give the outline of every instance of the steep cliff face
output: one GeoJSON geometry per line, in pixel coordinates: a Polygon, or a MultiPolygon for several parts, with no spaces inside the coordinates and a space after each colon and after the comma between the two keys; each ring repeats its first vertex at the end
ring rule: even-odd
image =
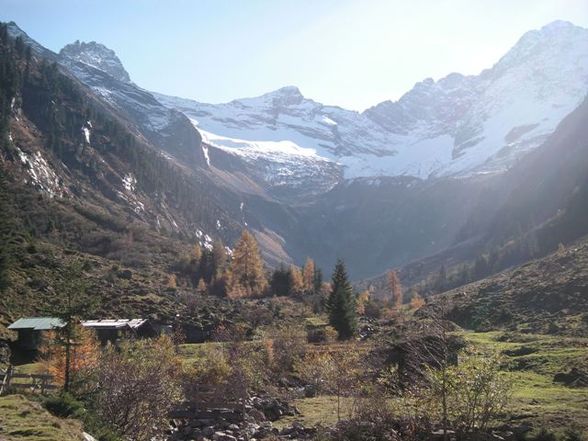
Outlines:
{"type": "Polygon", "coordinates": [[[88,43],[77,41],[75,43],[67,45],[60,50],[59,57],[64,63],[68,63],[80,62],[103,71],[116,80],[129,83],[131,81],[128,73],[125,69],[120,60],[114,51],[101,44],[97,43],[93,41],[88,43]]]}

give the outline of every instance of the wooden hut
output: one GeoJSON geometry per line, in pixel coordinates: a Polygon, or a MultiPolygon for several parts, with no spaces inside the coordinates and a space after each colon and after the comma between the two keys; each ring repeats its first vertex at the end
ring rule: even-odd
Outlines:
{"type": "Polygon", "coordinates": [[[23,351],[37,351],[51,330],[62,328],[65,324],[62,320],[52,317],[31,317],[27,318],[21,318],[7,327],[8,329],[18,332],[18,337],[14,347],[23,351]]]}

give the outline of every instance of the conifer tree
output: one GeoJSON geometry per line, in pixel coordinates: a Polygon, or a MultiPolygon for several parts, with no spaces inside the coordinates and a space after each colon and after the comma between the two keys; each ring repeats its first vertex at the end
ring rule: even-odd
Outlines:
{"type": "Polygon", "coordinates": [[[391,296],[392,304],[395,309],[399,309],[403,303],[403,295],[402,288],[397,272],[393,270],[388,272],[388,286],[391,296]]]}
{"type": "Polygon", "coordinates": [[[292,283],[290,270],[280,263],[280,266],[273,271],[271,277],[270,285],[271,293],[275,296],[282,296],[290,294],[292,283]]]}
{"type": "Polygon", "coordinates": [[[11,207],[3,175],[0,172],[0,294],[9,284],[9,280],[8,271],[11,266],[12,254],[11,256],[12,246],[12,233],[14,230],[14,226],[11,207]]]}
{"type": "Polygon", "coordinates": [[[208,293],[208,288],[205,282],[202,278],[200,278],[197,285],[196,290],[197,295],[200,296],[206,296],[208,293]]]}
{"type": "Polygon", "coordinates": [[[343,340],[350,339],[355,334],[357,326],[356,307],[356,299],[354,295],[352,287],[349,281],[343,261],[339,259],[336,264],[332,278],[331,291],[327,303],[327,307],[329,314],[329,322],[338,332],[339,339],[343,340]]]}
{"type": "Polygon", "coordinates": [[[191,258],[195,265],[199,265],[200,261],[202,257],[202,249],[199,243],[200,242],[196,242],[192,250],[192,254],[191,258]]]}
{"type": "Polygon", "coordinates": [[[303,269],[304,289],[309,292],[314,290],[315,265],[313,260],[309,257],[306,261],[303,269]]]}
{"type": "Polygon", "coordinates": [[[319,293],[322,290],[323,286],[323,279],[322,270],[315,265],[315,267],[313,279],[313,289],[315,293],[319,293]]]}
{"type": "Polygon", "coordinates": [[[221,240],[216,240],[213,242],[212,255],[213,278],[219,278],[226,269],[227,261],[227,252],[224,245],[221,240]]]}
{"type": "Polygon", "coordinates": [[[69,391],[71,383],[72,351],[79,337],[76,332],[76,324],[81,319],[88,318],[97,307],[98,301],[96,297],[89,295],[86,291],[88,286],[87,279],[84,275],[83,270],[83,263],[80,261],[75,261],[65,268],[64,273],[64,277],[58,287],[58,292],[60,292],[60,297],[54,302],[50,308],[50,314],[62,320],[65,325],[57,333],[58,341],[64,349],[64,368],[63,383],[64,391],[69,391]]]}
{"type": "Polygon", "coordinates": [[[247,297],[264,294],[263,293],[267,286],[267,281],[265,277],[263,262],[259,250],[257,242],[252,234],[248,230],[244,230],[234,250],[230,268],[228,294],[230,298],[247,297]]]}
{"type": "Polygon", "coordinates": [[[299,268],[294,265],[291,265],[290,270],[290,279],[291,281],[290,294],[295,296],[303,294],[305,289],[305,285],[302,273],[299,268]]]}

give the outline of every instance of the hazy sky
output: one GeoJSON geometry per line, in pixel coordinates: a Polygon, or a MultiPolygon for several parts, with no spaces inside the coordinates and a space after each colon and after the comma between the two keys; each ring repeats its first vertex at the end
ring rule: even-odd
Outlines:
{"type": "Polygon", "coordinates": [[[75,40],[101,42],[116,51],[134,82],[147,89],[214,103],[242,97],[255,96],[286,85],[297,85],[304,95],[324,103],[360,110],[387,99],[397,99],[417,82],[427,77],[438,79],[452,72],[475,74],[494,63],[528,30],[538,28],[556,19],[563,19],[588,28],[588,0],[578,0],[283,0],[0,0],[0,21],[14,20],[32,37],[54,51],[75,40]]]}

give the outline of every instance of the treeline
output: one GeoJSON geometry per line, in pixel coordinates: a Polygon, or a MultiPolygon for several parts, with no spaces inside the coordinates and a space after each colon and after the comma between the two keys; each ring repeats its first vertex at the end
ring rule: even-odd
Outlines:
{"type": "Polygon", "coordinates": [[[286,296],[301,300],[310,305],[315,313],[328,312],[330,325],[336,330],[340,339],[349,339],[356,335],[357,327],[357,315],[366,311],[366,304],[370,302],[369,295],[359,294],[354,291],[348,278],[344,262],[339,260],[335,266],[331,282],[324,282],[322,270],[308,257],[303,267],[281,265],[277,268],[266,272],[257,241],[249,231],[244,230],[233,251],[230,254],[220,241],[216,241],[210,249],[201,247],[199,243],[195,244],[190,255],[182,258],[173,268],[176,272],[170,276],[167,289],[175,290],[180,282],[192,286],[197,296],[215,295],[233,300],[239,299],[286,296]]]}
{"type": "MultiPolygon", "coordinates": [[[[412,286],[410,290],[411,294],[425,297],[447,291],[490,276],[513,266],[519,265],[530,260],[544,256],[564,246],[561,242],[553,240],[548,241],[544,240],[535,233],[523,234],[499,246],[492,247],[489,251],[479,254],[474,260],[451,266],[441,265],[437,271],[427,276],[420,282],[412,286]]],[[[417,278],[417,274],[407,274],[407,278],[417,278]]]]}
{"type": "Polygon", "coordinates": [[[312,259],[308,258],[303,268],[293,265],[287,266],[283,264],[268,273],[265,269],[259,247],[253,235],[245,229],[231,252],[218,239],[210,247],[203,247],[197,242],[193,247],[190,254],[180,259],[172,268],[174,272],[170,278],[170,287],[176,287],[179,281],[191,285],[199,294],[225,296],[231,299],[271,296],[309,296],[323,292],[327,287],[323,280],[322,270],[317,267],[312,259]]]}

